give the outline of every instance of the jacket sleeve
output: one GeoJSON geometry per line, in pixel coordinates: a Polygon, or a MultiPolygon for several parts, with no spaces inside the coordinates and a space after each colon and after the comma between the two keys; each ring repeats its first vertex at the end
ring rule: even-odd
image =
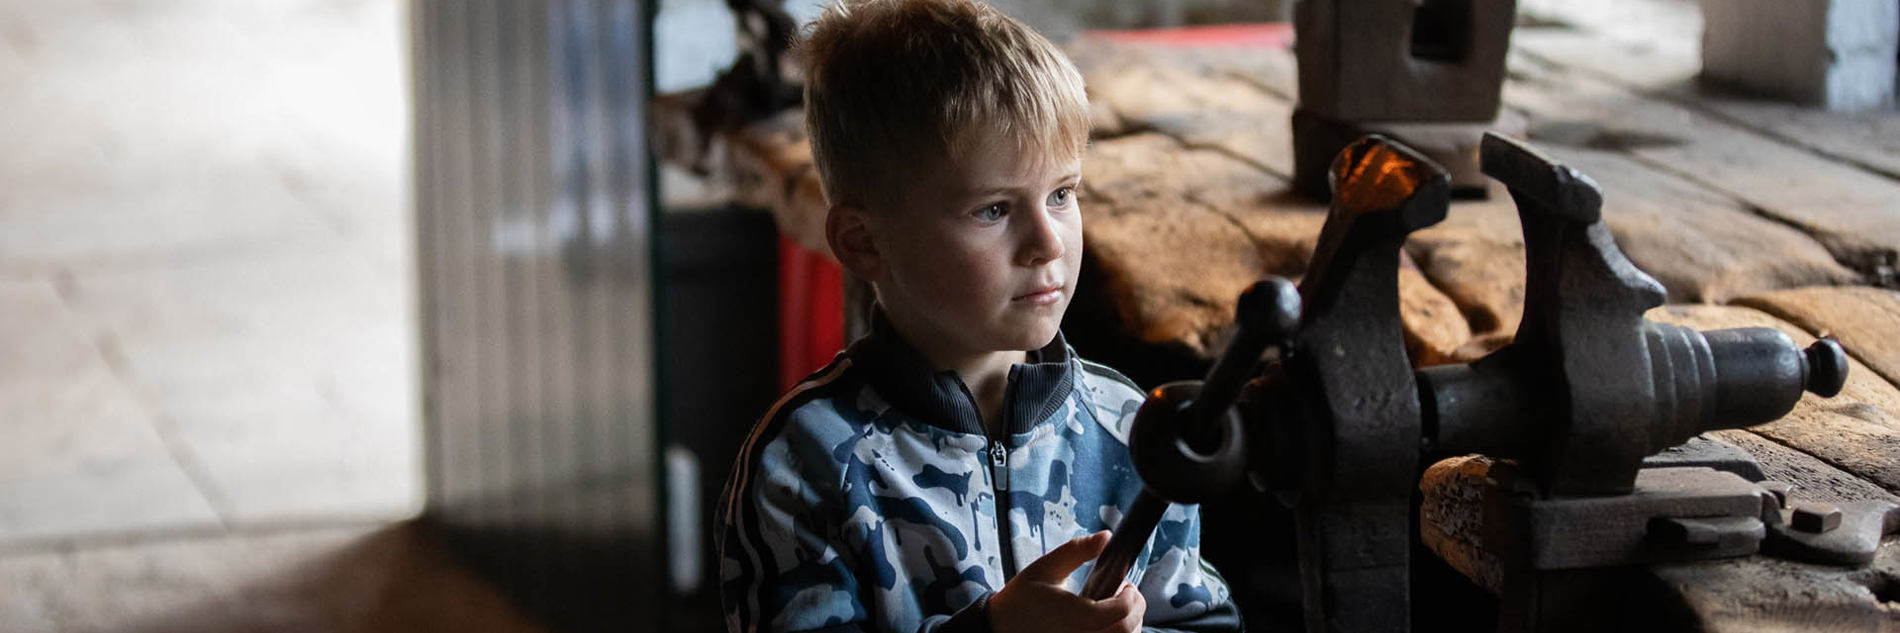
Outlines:
{"type": "Polygon", "coordinates": [[[1244,631],[1238,609],[1231,599],[1230,591],[1224,580],[1199,554],[1200,518],[1197,506],[1174,505],[1170,507],[1158,526],[1147,557],[1147,566],[1137,585],[1149,603],[1143,630],[1160,632],[1175,631],[1202,633],[1244,631]]]}
{"type": "Polygon", "coordinates": [[[720,595],[729,633],[775,633],[795,631],[862,631],[870,629],[859,580],[835,543],[842,517],[838,499],[838,469],[823,451],[794,435],[783,435],[744,450],[730,475],[720,511],[718,542],[721,564],[720,595]]]}

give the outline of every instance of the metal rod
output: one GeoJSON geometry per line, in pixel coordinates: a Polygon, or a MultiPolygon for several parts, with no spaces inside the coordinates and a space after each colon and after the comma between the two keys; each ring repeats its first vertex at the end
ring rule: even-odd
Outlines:
{"type": "MultiPolygon", "coordinates": [[[[1174,420],[1191,449],[1203,453],[1212,453],[1220,439],[1215,420],[1232,406],[1255,364],[1268,347],[1288,340],[1297,328],[1300,320],[1300,299],[1297,288],[1289,281],[1278,277],[1269,277],[1250,286],[1239,298],[1236,311],[1236,334],[1207,375],[1198,398],[1189,403],[1183,419],[1174,420]]],[[[1150,488],[1144,487],[1132,504],[1084,584],[1082,597],[1098,600],[1114,595],[1134,564],[1136,557],[1152,535],[1170,502],[1150,488]]]]}
{"type": "Polygon", "coordinates": [[[1102,600],[1113,596],[1127,577],[1146,542],[1171,504],[1150,490],[1144,489],[1135,499],[1103,552],[1098,558],[1082,589],[1081,596],[1093,600],[1102,600]]]}

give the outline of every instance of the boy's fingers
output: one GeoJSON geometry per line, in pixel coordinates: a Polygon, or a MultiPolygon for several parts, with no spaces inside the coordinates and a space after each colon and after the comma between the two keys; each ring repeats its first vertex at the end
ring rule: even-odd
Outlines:
{"type": "Polygon", "coordinates": [[[1122,619],[1111,623],[1095,630],[1094,633],[1133,633],[1140,630],[1142,619],[1142,614],[1131,612],[1122,619]]]}
{"type": "Polygon", "coordinates": [[[1137,618],[1145,603],[1139,591],[1131,585],[1124,584],[1122,589],[1115,595],[1098,601],[1085,602],[1077,619],[1079,625],[1086,629],[1090,629],[1107,627],[1111,629],[1120,622],[1126,621],[1131,613],[1135,613],[1137,618]]]}
{"type": "Polygon", "coordinates": [[[1102,602],[1106,603],[1113,602],[1119,607],[1119,618],[1108,622],[1097,630],[1101,633],[1131,633],[1140,629],[1145,613],[1145,599],[1132,585],[1124,585],[1122,592],[1113,598],[1102,602]]]}
{"type": "Polygon", "coordinates": [[[1108,540],[1108,531],[1102,531],[1085,537],[1079,537],[1061,545],[1033,561],[1018,573],[1017,577],[1050,584],[1061,584],[1077,569],[1083,564],[1099,555],[1108,540]]]}
{"type": "Polygon", "coordinates": [[[1145,602],[1137,590],[1125,584],[1123,589],[1114,596],[1093,603],[1087,618],[1078,618],[1077,623],[1082,629],[1091,633],[1121,633],[1139,630],[1145,608],[1145,602]]]}

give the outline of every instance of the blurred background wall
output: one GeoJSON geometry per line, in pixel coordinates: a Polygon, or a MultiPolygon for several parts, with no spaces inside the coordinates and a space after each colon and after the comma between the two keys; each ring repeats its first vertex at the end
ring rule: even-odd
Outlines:
{"type": "Polygon", "coordinates": [[[414,255],[408,199],[409,96],[401,6],[386,0],[82,2],[19,0],[0,4],[0,297],[0,372],[0,545],[146,530],[228,530],[320,520],[404,517],[421,506],[413,323],[414,255]]]}
{"type": "MultiPolygon", "coordinates": [[[[1150,28],[1234,22],[1290,21],[1293,0],[993,0],[989,3],[1059,41],[1072,37],[1084,29],[1115,29],[1150,28]]],[[[706,84],[734,58],[733,20],[724,0],[660,0],[655,33],[657,90],[669,93],[706,84]]],[[[802,24],[807,23],[829,3],[824,0],[786,0],[785,7],[802,24]]]]}

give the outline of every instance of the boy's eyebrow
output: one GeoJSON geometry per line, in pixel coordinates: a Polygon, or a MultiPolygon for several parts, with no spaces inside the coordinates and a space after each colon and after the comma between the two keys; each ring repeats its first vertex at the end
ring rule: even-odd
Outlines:
{"type": "MultiPolygon", "coordinates": [[[[987,197],[1013,193],[1017,191],[1016,187],[1000,186],[993,187],[979,187],[967,191],[966,195],[977,197],[987,197]]],[[[1053,180],[1052,184],[1056,184],[1079,181],[1082,173],[1078,170],[1069,172],[1053,180]]]]}

